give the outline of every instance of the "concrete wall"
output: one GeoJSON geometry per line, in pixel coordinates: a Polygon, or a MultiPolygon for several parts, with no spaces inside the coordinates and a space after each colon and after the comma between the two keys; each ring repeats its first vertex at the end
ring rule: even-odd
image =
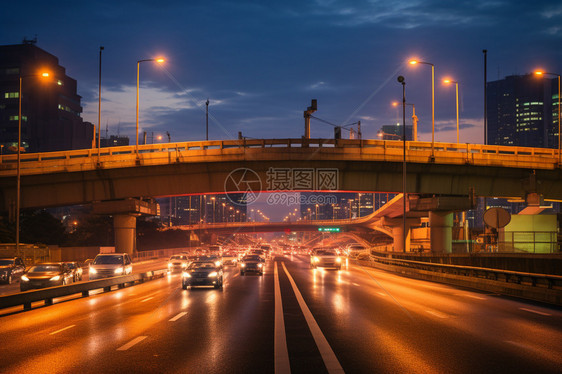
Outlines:
{"type": "Polygon", "coordinates": [[[505,250],[516,252],[539,253],[552,253],[557,249],[556,244],[558,228],[557,225],[557,215],[512,215],[510,223],[504,228],[499,230],[498,237],[498,244],[505,250]]]}

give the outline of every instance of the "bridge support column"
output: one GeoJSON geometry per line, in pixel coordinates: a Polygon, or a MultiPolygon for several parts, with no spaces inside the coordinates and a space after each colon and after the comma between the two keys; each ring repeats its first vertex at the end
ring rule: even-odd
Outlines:
{"type": "Polygon", "coordinates": [[[406,248],[404,248],[404,231],[402,225],[397,225],[392,227],[393,243],[393,248],[395,252],[410,252],[410,232],[411,234],[410,226],[407,221],[406,228],[407,232],[406,233],[406,241],[405,239],[406,248]]]}
{"type": "Polygon", "coordinates": [[[453,220],[454,212],[429,211],[430,238],[431,252],[448,253],[452,253],[452,234],[453,220]]]}
{"type": "Polygon", "coordinates": [[[136,216],[128,214],[122,214],[118,215],[114,215],[115,248],[116,252],[123,252],[132,255],[135,249],[136,245],[136,216]]]}
{"type": "Polygon", "coordinates": [[[115,246],[117,252],[124,252],[132,255],[136,248],[136,217],[142,215],[158,215],[159,209],[158,204],[151,200],[125,199],[127,200],[106,201],[96,202],[92,204],[92,212],[96,214],[105,215],[110,215],[114,216],[115,246]]]}

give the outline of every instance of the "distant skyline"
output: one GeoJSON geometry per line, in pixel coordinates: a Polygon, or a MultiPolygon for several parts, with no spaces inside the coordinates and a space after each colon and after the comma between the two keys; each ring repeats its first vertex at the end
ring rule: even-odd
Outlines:
{"type": "MultiPolygon", "coordinates": [[[[149,62],[141,63],[140,130],[160,136],[169,131],[172,141],[205,140],[205,100],[210,100],[209,139],[234,139],[238,133],[254,138],[300,138],[304,132],[303,112],[313,98],[318,100],[318,110],[314,115],[331,123],[343,125],[361,120],[363,138],[376,138],[380,127],[401,122],[401,111],[390,103],[401,99],[402,88],[395,79],[399,75],[406,77],[406,102],[414,104],[419,118],[419,140],[431,140],[431,70],[429,66],[411,66],[406,63],[410,57],[433,63],[436,71],[435,141],[456,141],[454,87],[443,85],[442,80],[447,76],[459,82],[461,143],[483,143],[483,49],[488,49],[488,81],[529,73],[538,68],[562,74],[562,4],[549,1],[482,1],[442,3],[437,1],[343,1],[334,0],[269,2],[239,1],[127,1],[111,2],[102,0],[80,3],[65,1],[43,2],[25,1],[6,3],[0,16],[0,44],[18,44],[37,35],[37,46],[58,57],[67,74],[78,81],[78,94],[82,96],[83,119],[98,125],[98,48],[103,45],[101,135],[109,125],[109,135],[122,134],[135,141],[136,61],[163,55],[168,61],[161,67],[149,62]]],[[[333,138],[333,127],[312,119],[311,137],[333,138]]],[[[405,115],[410,125],[411,106],[405,115]]]]}

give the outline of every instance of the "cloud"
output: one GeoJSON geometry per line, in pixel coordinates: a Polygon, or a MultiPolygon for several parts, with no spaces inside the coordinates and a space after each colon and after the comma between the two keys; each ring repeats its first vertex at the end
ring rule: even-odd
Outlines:
{"type": "Polygon", "coordinates": [[[320,81],[307,86],[306,90],[313,90],[326,89],[328,88],[327,84],[323,81],[320,81]]]}

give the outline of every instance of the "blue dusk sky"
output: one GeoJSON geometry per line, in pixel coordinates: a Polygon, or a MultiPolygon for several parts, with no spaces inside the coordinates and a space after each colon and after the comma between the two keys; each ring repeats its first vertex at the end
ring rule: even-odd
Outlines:
{"type": "MultiPolygon", "coordinates": [[[[173,141],[205,140],[205,100],[210,100],[209,139],[235,139],[239,131],[251,138],[300,138],[304,132],[303,112],[313,98],[318,100],[318,110],[314,115],[333,124],[344,125],[361,120],[364,138],[377,138],[377,132],[384,125],[394,125],[401,120],[401,111],[390,103],[401,99],[402,88],[396,79],[399,74],[405,77],[407,102],[415,104],[419,122],[419,140],[431,140],[431,68],[426,65],[411,66],[406,62],[413,57],[435,64],[436,80],[435,141],[455,141],[455,88],[442,83],[443,78],[450,77],[460,83],[461,143],[483,143],[483,49],[488,49],[488,81],[501,79],[508,75],[529,73],[538,67],[557,74],[562,72],[562,3],[554,1],[508,1],[496,0],[440,1],[319,0],[313,1],[192,1],[28,1],[23,0],[3,3],[0,15],[0,44],[20,44],[24,37],[31,39],[37,36],[37,46],[58,57],[67,74],[78,81],[78,94],[82,96],[83,119],[97,124],[99,47],[104,45],[102,71],[102,137],[108,125],[110,135],[128,135],[134,145],[135,120],[136,60],[165,56],[167,62],[162,66],[149,61],[140,64],[140,129],[155,137],[169,132],[173,141]]],[[[311,137],[333,137],[333,127],[313,119],[311,137]]],[[[411,107],[407,107],[407,123],[411,122],[411,107]]]]}

